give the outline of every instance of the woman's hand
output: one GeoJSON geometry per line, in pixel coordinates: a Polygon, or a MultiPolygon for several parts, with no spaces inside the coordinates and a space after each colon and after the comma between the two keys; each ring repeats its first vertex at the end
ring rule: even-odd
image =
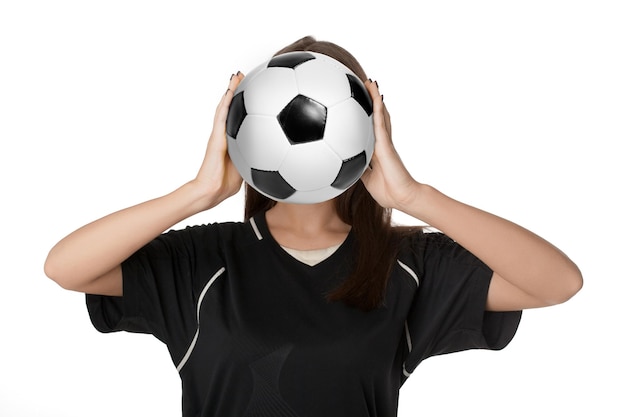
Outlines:
{"type": "Polygon", "coordinates": [[[373,100],[373,113],[376,142],[370,168],[363,174],[362,180],[369,192],[382,206],[398,209],[443,232],[478,257],[494,271],[486,304],[488,310],[507,311],[546,306],[564,302],[576,293],[582,286],[582,276],[576,265],[559,250],[538,236],[514,223],[452,199],[432,187],[417,182],[409,174],[392,144],[390,118],[376,84],[368,81],[366,85],[373,100]]]}
{"type": "Polygon", "coordinates": [[[226,133],[226,120],[235,89],[244,77],[243,73],[239,72],[231,77],[228,89],[217,106],[214,118],[212,131],[209,139],[205,156],[196,178],[192,182],[196,184],[201,193],[205,193],[207,210],[229,197],[237,193],[241,187],[242,179],[229,157],[226,133]]]}
{"type": "Polygon", "coordinates": [[[217,108],[214,120],[214,124],[203,163],[196,178],[168,194],[113,213],[80,228],[63,239],[53,247],[49,254],[44,267],[46,274],[64,288],[92,294],[113,295],[120,296],[123,292],[121,263],[140,248],[177,223],[191,216],[214,206],[235,193],[240,189],[242,180],[229,158],[227,151],[226,120],[234,90],[243,77],[239,72],[231,78],[228,90],[221,100],[217,108]]]}
{"type": "Polygon", "coordinates": [[[361,178],[368,191],[379,204],[384,207],[398,209],[404,211],[406,206],[410,204],[415,195],[418,184],[411,176],[401,160],[392,142],[391,135],[391,123],[389,114],[381,96],[376,82],[368,81],[365,84],[373,101],[373,116],[375,139],[375,146],[370,165],[361,178]]]}

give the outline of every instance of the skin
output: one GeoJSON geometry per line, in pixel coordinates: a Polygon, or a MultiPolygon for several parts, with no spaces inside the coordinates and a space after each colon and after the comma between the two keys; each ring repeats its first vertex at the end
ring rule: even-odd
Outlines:
{"type": "MultiPolygon", "coordinates": [[[[392,143],[390,117],[376,83],[368,81],[366,86],[373,100],[376,143],[371,165],[361,178],[368,191],[382,206],[401,211],[432,226],[446,234],[477,256],[494,271],[485,308],[494,311],[507,311],[548,306],[565,302],[582,288],[582,276],[576,265],[558,249],[540,237],[516,224],[448,197],[431,186],[417,182],[406,169],[392,143]]],[[[52,248],[45,263],[45,273],[64,288],[85,293],[122,296],[122,278],[121,263],[136,251],[166,230],[188,217],[214,207],[240,190],[243,181],[228,156],[225,123],[233,92],[244,76],[238,72],[230,80],[228,89],[217,106],[212,130],[203,162],[195,178],[167,195],[118,211],[84,226],[63,239],[52,248]]],[[[351,227],[342,222],[335,211],[333,203],[329,201],[312,205],[278,203],[267,212],[267,222],[273,236],[281,245],[302,250],[325,248],[343,242],[351,227]]]]}

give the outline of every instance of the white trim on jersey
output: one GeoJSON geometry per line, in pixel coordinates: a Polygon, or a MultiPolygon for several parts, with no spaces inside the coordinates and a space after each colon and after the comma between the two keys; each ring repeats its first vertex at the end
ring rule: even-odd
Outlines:
{"type": "Polygon", "coordinates": [[[263,236],[261,234],[253,217],[250,218],[250,223],[255,233],[258,240],[263,240],[263,236]]]}
{"type": "Polygon", "coordinates": [[[416,273],[409,267],[405,264],[403,263],[399,260],[397,260],[397,263],[407,272],[411,275],[416,282],[417,286],[419,287],[420,284],[419,279],[416,273]]]}
{"type": "Polygon", "coordinates": [[[404,376],[408,378],[409,377],[411,376],[411,373],[406,370],[406,364],[403,364],[403,372],[404,376]]]}
{"type": "MultiPolygon", "coordinates": [[[[416,273],[408,266],[399,260],[396,260],[399,265],[414,279],[416,283],[419,289],[420,282],[418,277],[416,273]]],[[[411,337],[408,326],[408,324],[405,320],[405,333],[406,341],[409,354],[412,350],[412,342],[411,337]]],[[[412,374],[406,370],[406,365],[404,362],[403,367],[403,373],[407,378],[412,374]]]]}
{"type": "MultiPolygon", "coordinates": [[[[410,354],[412,350],[412,343],[410,334],[408,326],[408,324],[405,320],[405,333],[408,350],[410,354]]],[[[412,374],[406,370],[406,363],[403,363],[403,373],[407,378],[412,374]]]]}
{"type": "Polygon", "coordinates": [[[178,372],[182,369],[188,360],[195,347],[197,340],[199,336],[200,325],[199,321],[200,317],[200,310],[203,299],[211,285],[213,284],[215,280],[225,272],[225,268],[222,267],[214,274],[205,286],[202,291],[199,297],[197,305],[197,328],[196,332],[188,349],[186,353],[176,368],[178,372]]]}

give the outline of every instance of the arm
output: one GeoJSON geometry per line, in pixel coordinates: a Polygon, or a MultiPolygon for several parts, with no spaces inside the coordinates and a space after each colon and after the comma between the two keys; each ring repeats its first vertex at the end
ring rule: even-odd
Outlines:
{"type": "Polygon", "coordinates": [[[375,83],[366,83],[374,102],[374,122],[376,138],[375,150],[370,169],[365,172],[362,179],[368,190],[381,205],[400,210],[440,230],[478,257],[494,271],[489,291],[486,309],[496,311],[507,311],[546,306],[561,303],[569,299],[582,288],[582,276],[576,265],[558,249],[538,236],[516,224],[489,213],[459,202],[424,184],[419,183],[412,178],[402,163],[391,141],[390,118],[375,83]]]}
{"type": "Polygon", "coordinates": [[[582,284],[582,278],[580,272],[574,263],[558,249],[540,237],[516,224],[486,212],[454,200],[431,187],[415,183],[412,200],[401,210],[414,217],[419,218],[448,235],[488,265],[494,272],[488,295],[486,309],[494,311],[508,311],[547,306],[565,302],[579,290],[582,284]]]}
{"type": "Polygon", "coordinates": [[[52,248],[46,260],[44,267],[46,275],[66,289],[95,294],[110,295],[122,295],[122,280],[121,263],[136,251],[170,227],[190,216],[213,207],[234,194],[240,189],[242,180],[228,156],[225,129],[225,122],[233,92],[243,76],[239,73],[231,78],[228,90],[218,105],[204,160],[196,178],[169,194],[114,213],[93,222],[75,231],[63,239],[52,248]]]}

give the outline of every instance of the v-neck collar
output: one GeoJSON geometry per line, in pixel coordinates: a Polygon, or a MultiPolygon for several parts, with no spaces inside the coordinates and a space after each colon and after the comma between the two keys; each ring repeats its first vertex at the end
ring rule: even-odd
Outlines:
{"type": "Polygon", "coordinates": [[[274,238],[269,229],[266,218],[266,212],[261,212],[252,217],[252,226],[258,239],[266,241],[280,257],[285,259],[289,262],[293,263],[294,262],[304,267],[314,269],[322,266],[336,259],[340,259],[345,258],[350,255],[349,251],[352,246],[352,242],[354,238],[352,229],[349,231],[347,236],[337,249],[329,256],[314,265],[309,265],[299,260],[287,252],[274,238]]]}

